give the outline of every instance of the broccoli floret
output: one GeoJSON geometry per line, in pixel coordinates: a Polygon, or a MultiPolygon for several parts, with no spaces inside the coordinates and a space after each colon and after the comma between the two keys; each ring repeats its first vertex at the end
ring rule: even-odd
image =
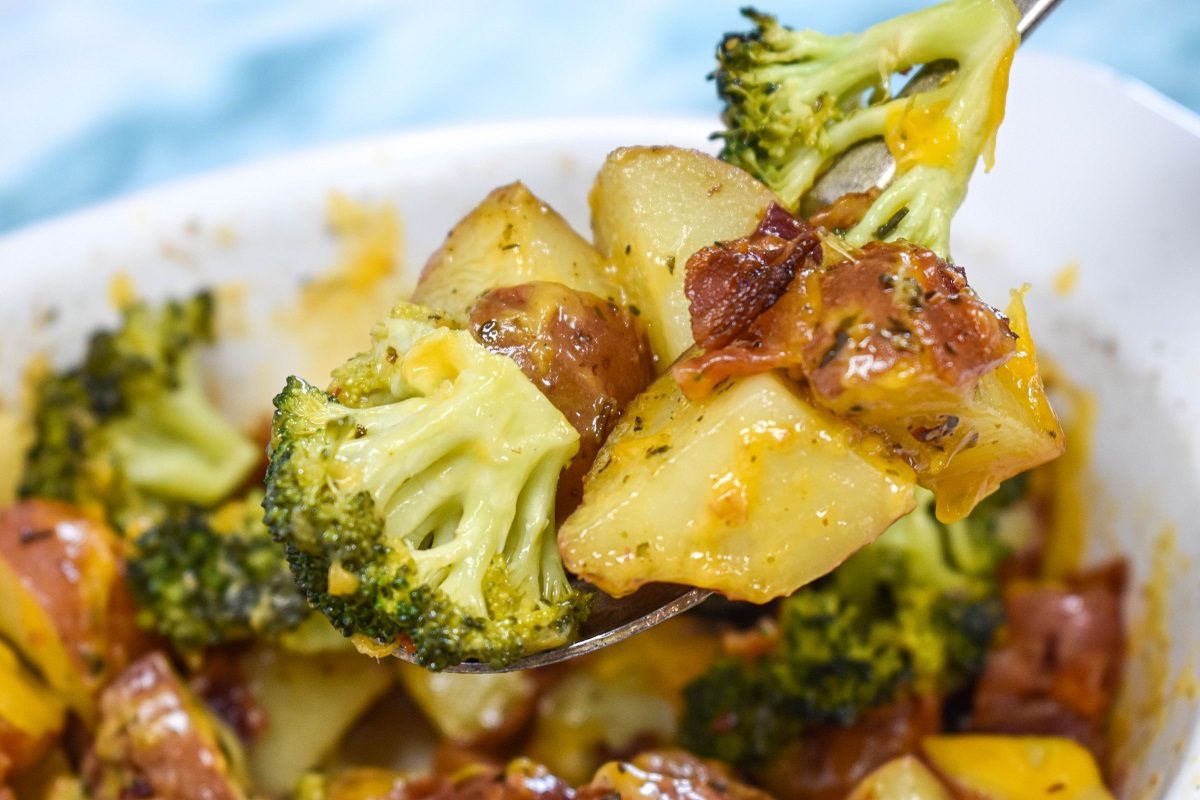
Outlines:
{"type": "Polygon", "coordinates": [[[262,521],[262,492],[251,492],[247,497],[229,502],[213,512],[190,508],[172,514],[137,536],[127,557],[128,582],[139,606],[138,623],[165,636],[185,653],[221,643],[254,638],[276,639],[299,628],[313,613],[291,575],[282,545],[274,541],[262,521]]]}
{"type": "MultiPolygon", "coordinates": [[[[996,517],[1005,508],[999,499],[981,507],[966,519],[946,526],[935,519],[933,495],[919,488],[917,508],[829,575],[782,600],[770,651],[753,661],[725,659],[686,688],[680,743],[697,753],[747,766],[763,763],[807,726],[818,724],[848,725],[865,710],[908,696],[951,692],[977,674],[1002,615],[997,570],[1009,551],[996,536],[996,517]]],[[[998,495],[1015,503],[1012,491],[998,495]]]]}
{"type": "Polygon", "coordinates": [[[895,177],[845,239],[857,247],[873,239],[905,239],[947,256],[950,220],[964,198],[969,178],[981,153],[991,167],[996,131],[1003,118],[1009,66],[1018,41],[1018,12],[1010,0],[956,0],[883,22],[862,33],[831,36],[786,28],[771,16],[750,10],[744,12],[758,28],[750,34],[728,34],[718,49],[719,66],[714,75],[725,108],[722,158],[747,170],[768,185],[794,211],[815,180],[845,151],[862,140],[882,136],[896,160],[895,177]],[[915,66],[945,60],[957,63],[956,71],[933,89],[898,98],[891,93],[891,76],[915,66]]]}
{"type": "Polygon", "coordinates": [[[335,370],[328,394],[293,376],[276,400],[265,503],[267,526],[287,548],[293,573],[314,607],[367,651],[410,646],[419,662],[433,670],[470,660],[501,666],[527,654],[570,642],[589,607],[590,595],[576,591],[566,578],[552,530],[557,475],[577,449],[578,433],[509,359],[486,350],[467,333],[424,307],[402,304],[373,329],[371,348],[335,370]]]}
{"type": "Polygon", "coordinates": [[[93,334],[84,359],[77,367],[49,375],[38,386],[34,416],[35,441],[27,456],[20,489],[21,496],[52,498],[94,510],[122,531],[139,530],[165,514],[165,507],[175,504],[214,505],[230,495],[247,477],[260,458],[259,448],[221,415],[204,392],[197,351],[213,339],[214,302],[210,293],[200,293],[188,300],[167,303],[156,309],[140,302],[126,309],[118,329],[93,334]]]}

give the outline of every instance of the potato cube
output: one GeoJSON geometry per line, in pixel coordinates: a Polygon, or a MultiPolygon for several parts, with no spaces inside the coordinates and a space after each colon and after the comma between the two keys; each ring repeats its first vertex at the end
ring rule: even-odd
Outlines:
{"type": "Polygon", "coordinates": [[[559,545],[567,568],[613,596],[625,596],[647,582],[670,582],[712,589],[734,599],[762,602],[787,594],[832,570],[849,555],[881,534],[893,521],[914,507],[914,475],[909,465],[888,453],[881,442],[833,415],[813,407],[789,382],[771,373],[725,382],[702,401],[686,401],[670,373],[661,377],[628,407],[586,479],[583,505],[559,528],[559,545]]]}

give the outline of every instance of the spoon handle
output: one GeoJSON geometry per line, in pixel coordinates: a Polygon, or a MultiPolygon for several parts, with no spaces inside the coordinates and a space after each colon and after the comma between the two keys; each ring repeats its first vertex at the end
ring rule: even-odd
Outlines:
{"type": "MultiPolygon", "coordinates": [[[[581,633],[580,639],[570,645],[529,655],[505,667],[493,669],[490,665],[470,662],[446,668],[447,672],[470,673],[504,672],[544,666],[589,653],[644,631],[701,603],[711,595],[711,591],[667,584],[651,584],[644,587],[631,596],[617,600],[600,593],[596,594],[596,604],[581,633]]],[[[397,655],[404,658],[406,654],[397,650],[397,655]]]]}
{"type": "MultiPolygon", "coordinates": [[[[885,143],[879,138],[864,141],[847,151],[817,180],[801,201],[801,213],[807,216],[831,203],[846,193],[867,191],[872,188],[884,188],[891,182],[895,172],[895,162],[885,143]]],[[[1061,0],[1014,0],[1014,4],[1022,14],[1016,28],[1023,42],[1061,0]]],[[[907,96],[936,87],[941,80],[954,69],[953,61],[937,61],[925,65],[905,86],[899,96],[907,96]]]]}

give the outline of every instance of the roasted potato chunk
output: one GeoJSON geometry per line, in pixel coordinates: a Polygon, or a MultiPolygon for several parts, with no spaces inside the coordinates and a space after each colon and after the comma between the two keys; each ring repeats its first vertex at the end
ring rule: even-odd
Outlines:
{"type": "Polygon", "coordinates": [[[119,543],[112,531],[63,504],[32,499],[0,509],[0,633],[42,674],[51,688],[86,720],[92,717],[95,693],[146,644],[135,625],[133,604],[125,588],[123,565],[118,552],[119,543]]]}
{"type": "Polygon", "coordinates": [[[265,715],[266,725],[247,751],[247,766],[255,785],[274,793],[288,793],[304,772],[314,767],[333,750],[358,718],[394,685],[394,675],[387,665],[353,651],[306,655],[260,647],[249,652],[243,662],[248,691],[265,715]]]}
{"type": "Polygon", "coordinates": [[[625,308],[593,295],[550,282],[534,282],[491,290],[472,306],[469,318],[472,334],[489,350],[509,356],[580,434],[579,450],[559,477],[556,501],[558,521],[562,521],[581,502],[583,478],[626,405],[653,380],[655,374],[653,354],[638,319],[625,308]]]}
{"type": "Polygon", "coordinates": [[[647,582],[671,582],[713,589],[733,599],[767,602],[825,574],[915,506],[913,469],[886,450],[881,441],[829,413],[815,408],[785,379],[766,373],[723,383],[701,401],[686,401],[670,373],[660,378],[628,407],[587,477],[583,505],[559,528],[559,544],[566,568],[614,596],[625,596],[647,582]]]}
{"type": "Polygon", "coordinates": [[[85,779],[96,800],[123,800],[130,797],[157,797],[181,800],[241,800],[245,797],[233,735],[222,729],[171,668],[165,656],[155,652],[130,665],[100,694],[98,731],[84,768],[85,779]]]}
{"type": "Polygon", "coordinates": [[[469,310],[478,298],[491,289],[534,281],[552,281],[623,305],[624,297],[606,265],[593,247],[570,227],[560,215],[538,199],[520,182],[497,189],[455,226],[440,249],[426,263],[412,298],[414,302],[446,311],[458,321],[465,322],[469,310]]]}
{"type": "Polygon", "coordinates": [[[854,789],[846,800],[952,800],[949,792],[937,778],[920,760],[913,756],[902,756],[886,763],[867,775],[854,789]]]}
{"type": "Polygon", "coordinates": [[[523,670],[503,673],[469,674],[430,671],[397,659],[397,673],[406,692],[442,736],[463,747],[485,747],[503,742],[519,731],[531,718],[543,682],[535,671],[523,670]]]}
{"type": "Polygon", "coordinates": [[[976,800],[1024,800],[1038,798],[1069,800],[1112,800],[1091,752],[1071,739],[1051,737],[971,735],[928,736],[923,743],[924,754],[935,769],[953,789],[955,796],[976,800]]]}
{"type": "Polygon", "coordinates": [[[32,765],[48,750],[63,729],[65,714],[64,704],[34,675],[22,665],[13,651],[0,640],[0,783],[7,772],[18,773],[32,765]]]}
{"type": "Polygon", "coordinates": [[[714,242],[741,238],[754,231],[768,206],[776,200],[771,191],[744,171],[701,152],[671,147],[629,147],[613,152],[600,170],[590,196],[594,240],[601,255],[612,262],[627,289],[631,306],[638,308],[662,370],[693,344],[689,304],[684,292],[685,264],[697,250],[714,242]]]}

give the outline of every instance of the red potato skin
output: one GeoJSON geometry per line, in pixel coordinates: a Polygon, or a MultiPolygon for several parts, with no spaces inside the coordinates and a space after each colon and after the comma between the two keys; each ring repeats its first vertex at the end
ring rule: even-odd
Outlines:
{"type": "Polygon", "coordinates": [[[102,693],[100,699],[100,721],[96,742],[85,763],[85,780],[93,789],[111,786],[105,781],[114,771],[122,776],[121,796],[174,798],[178,800],[242,800],[242,793],[232,783],[222,768],[224,757],[199,731],[195,714],[196,703],[162,653],[155,652],[127,667],[102,693]]]}
{"type": "Polygon", "coordinates": [[[579,451],[560,477],[556,502],[556,517],[561,523],[581,502],[583,478],[625,406],[655,378],[653,355],[643,327],[632,311],[596,296],[552,282],[531,282],[489,291],[474,304],[468,317],[472,335],[490,351],[508,356],[580,433],[579,451]]]}
{"type": "Polygon", "coordinates": [[[1126,562],[1119,560],[1067,578],[1059,586],[1017,581],[1005,591],[1006,630],[990,654],[976,691],[971,729],[978,732],[1066,736],[1085,746],[1103,763],[1106,755],[1106,725],[1116,692],[1125,637],[1120,603],[1128,580],[1126,562]]]}
{"type": "Polygon", "coordinates": [[[12,568],[25,591],[42,607],[87,686],[97,689],[133,659],[150,648],[150,640],[136,626],[136,606],[125,585],[120,540],[109,528],[87,517],[70,505],[44,500],[28,500],[0,509],[0,558],[12,568]],[[112,563],[111,572],[97,565],[112,563]]]}
{"type": "Polygon", "coordinates": [[[209,653],[200,669],[189,678],[189,687],[193,693],[203,700],[207,707],[233,731],[244,745],[251,745],[265,730],[269,723],[266,712],[256,698],[245,674],[242,657],[246,651],[242,645],[233,645],[209,653]]]}
{"type": "Polygon", "coordinates": [[[891,705],[868,710],[852,725],[844,727],[830,726],[811,730],[794,743],[756,776],[760,785],[776,800],[842,800],[873,770],[898,756],[919,754],[922,738],[939,732],[941,725],[941,701],[936,696],[906,699],[891,705]]]}

